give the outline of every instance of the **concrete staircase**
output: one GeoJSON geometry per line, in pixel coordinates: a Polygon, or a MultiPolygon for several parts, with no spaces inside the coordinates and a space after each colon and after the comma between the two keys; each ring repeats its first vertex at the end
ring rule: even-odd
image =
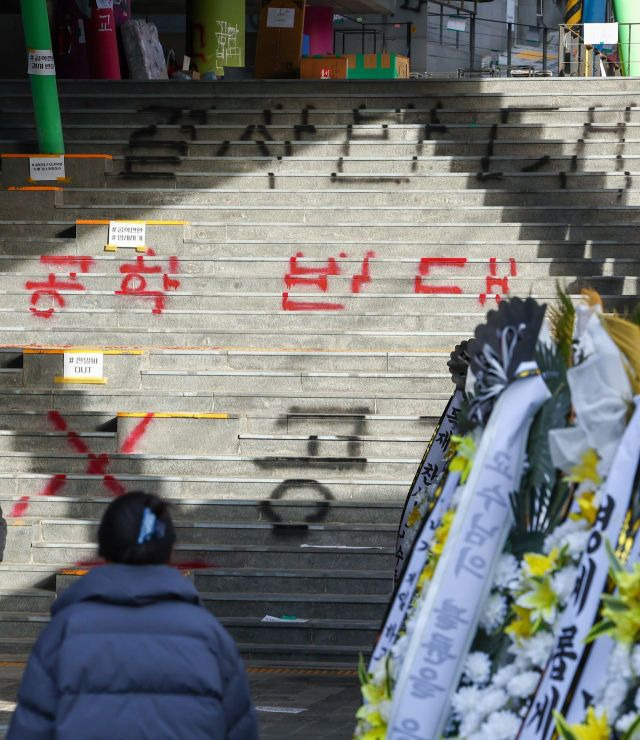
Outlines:
{"type": "MultiPolygon", "coordinates": [[[[0,502],[7,531],[0,572],[0,654],[24,654],[43,625],[54,594],[95,560],[95,527],[111,495],[141,487],[172,499],[179,537],[176,557],[252,661],[350,665],[371,646],[391,588],[396,528],[406,491],[452,386],[445,367],[449,352],[505,293],[551,300],[558,280],[576,297],[585,285],[600,289],[608,309],[625,310],[636,303],[640,270],[637,230],[640,219],[640,98],[631,80],[542,80],[379,83],[63,83],[60,87],[67,142],[66,183],[29,183],[27,158],[3,156],[0,198],[0,450],[0,502]],[[61,382],[63,347],[104,349],[104,384],[78,385],[61,382]],[[110,220],[145,220],[147,253],[108,248],[110,220]]],[[[0,151],[10,156],[36,151],[28,85],[9,81],[0,87],[0,151]]]]}

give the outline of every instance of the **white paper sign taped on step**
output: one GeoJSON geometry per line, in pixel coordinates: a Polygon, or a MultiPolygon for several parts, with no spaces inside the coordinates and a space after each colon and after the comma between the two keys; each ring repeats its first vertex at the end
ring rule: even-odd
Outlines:
{"type": "Polygon", "coordinates": [[[267,18],[267,27],[284,28],[293,28],[295,23],[295,8],[269,8],[267,18]]]}
{"type": "Polygon", "coordinates": [[[124,247],[131,247],[144,246],[146,238],[146,224],[143,222],[129,222],[113,221],[109,223],[109,244],[124,247]]]}
{"type": "Polygon", "coordinates": [[[64,378],[77,380],[96,379],[103,379],[103,361],[104,355],[100,352],[64,352],[64,378]]]}
{"type": "Polygon", "coordinates": [[[52,181],[65,177],[65,163],[64,156],[52,156],[48,157],[29,157],[30,175],[31,180],[38,181],[52,181]]]}
{"type": "Polygon", "coordinates": [[[612,45],[618,43],[618,23],[584,23],[584,41],[585,45],[598,45],[603,44],[612,45]]]}
{"type": "Polygon", "coordinates": [[[28,75],[54,76],[56,75],[54,56],[52,50],[29,50],[28,57],[28,75]]]}

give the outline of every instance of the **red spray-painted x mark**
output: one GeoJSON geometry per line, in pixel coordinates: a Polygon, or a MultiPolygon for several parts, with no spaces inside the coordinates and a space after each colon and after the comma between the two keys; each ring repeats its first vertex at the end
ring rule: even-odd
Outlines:
{"type": "MultiPolygon", "coordinates": [[[[126,492],[124,485],[113,476],[106,472],[111,459],[106,453],[94,454],[78,433],[70,429],[64,417],[57,410],[49,411],[48,419],[56,431],[66,433],[68,443],[74,451],[87,457],[87,465],[86,474],[90,475],[103,476],[103,483],[113,496],[119,496],[126,492]]],[[[122,452],[129,454],[133,453],[146,431],[155,414],[149,413],[137,424],[128,436],[122,446],[122,452]]],[[[65,484],[68,477],[64,474],[57,474],[50,478],[38,496],[52,496],[58,494],[65,484]]],[[[12,509],[9,517],[22,517],[29,508],[30,496],[22,496],[12,509]]]]}

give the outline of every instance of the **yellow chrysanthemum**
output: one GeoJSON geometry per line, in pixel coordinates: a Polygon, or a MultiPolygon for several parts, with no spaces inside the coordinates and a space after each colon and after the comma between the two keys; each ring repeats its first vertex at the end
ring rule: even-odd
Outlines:
{"type": "Polygon", "coordinates": [[[531,619],[531,610],[514,604],[511,609],[516,616],[505,629],[506,633],[513,635],[517,642],[530,637],[534,634],[536,626],[531,619]]]}
{"type": "Polygon", "coordinates": [[[369,705],[376,705],[383,701],[387,700],[389,698],[386,686],[387,685],[379,686],[372,683],[369,683],[362,686],[361,689],[363,697],[369,705]]]}
{"type": "Polygon", "coordinates": [[[560,552],[558,548],[555,548],[547,555],[536,553],[529,553],[525,554],[523,559],[529,577],[543,577],[553,572],[558,567],[559,563],[560,552]]]}
{"type": "Polygon", "coordinates": [[[475,442],[471,436],[462,437],[454,435],[451,438],[451,448],[453,456],[449,464],[449,472],[460,472],[460,479],[462,483],[466,482],[473,466],[477,448],[475,442]]]}
{"type": "Polygon", "coordinates": [[[593,707],[588,708],[585,724],[569,724],[568,727],[571,733],[575,736],[576,740],[610,740],[611,732],[605,712],[598,718],[593,707]]]}
{"type": "Polygon", "coordinates": [[[435,570],[435,563],[430,560],[421,573],[419,577],[417,586],[418,590],[421,590],[425,584],[432,580],[435,570]]]}
{"type": "Polygon", "coordinates": [[[614,577],[619,589],[621,598],[631,606],[640,604],[640,563],[635,563],[631,570],[621,570],[614,573],[614,577]]]}
{"type": "Polygon", "coordinates": [[[603,481],[597,470],[597,466],[599,458],[596,452],[592,447],[584,453],[580,463],[572,468],[569,476],[565,479],[569,482],[579,483],[592,482],[596,488],[601,485],[603,481]]]}
{"type": "Polygon", "coordinates": [[[440,525],[437,529],[434,535],[434,540],[430,551],[435,555],[440,556],[442,553],[448,537],[455,516],[455,512],[452,510],[448,510],[445,514],[440,525]]]}
{"type": "Polygon", "coordinates": [[[421,519],[421,513],[419,507],[415,506],[412,511],[407,520],[407,525],[410,529],[417,524],[421,519]]]}
{"type": "Polygon", "coordinates": [[[530,582],[531,588],[517,598],[516,604],[530,610],[532,619],[536,622],[542,620],[550,625],[553,622],[558,604],[558,599],[557,595],[553,589],[550,578],[538,578],[530,582]]]}
{"type": "Polygon", "coordinates": [[[598,511],[598,506],[594,504],[595,498],[595,492],[586,492],[577,498],[576,502],[579,508],[579,512],[575,512],[570,515],[571,520],[584,520],[592,526],[595,522],[598,511]]]}
{"type": "Polygon", "coordinates": [[[387,726],[386,722],[383,726],[375,727],[369,730],[363,735],[361,736],[359,740],[386,740],[387,736],[387,726]]]}

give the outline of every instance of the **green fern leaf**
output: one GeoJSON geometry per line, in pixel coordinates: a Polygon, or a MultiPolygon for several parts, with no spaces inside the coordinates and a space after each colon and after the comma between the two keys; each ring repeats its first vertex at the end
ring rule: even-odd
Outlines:
{"type": "Polygon", "coordinates": [[[576,312],[570,297],[562,288],[558,282],[556,287],[558,300],[556,305],[550,307],[548,313],[551,329],[551,334],[557,346],[559,351],[567,366],[571,366],[572,362],[572,348],[575,318],[576,312]]]}

